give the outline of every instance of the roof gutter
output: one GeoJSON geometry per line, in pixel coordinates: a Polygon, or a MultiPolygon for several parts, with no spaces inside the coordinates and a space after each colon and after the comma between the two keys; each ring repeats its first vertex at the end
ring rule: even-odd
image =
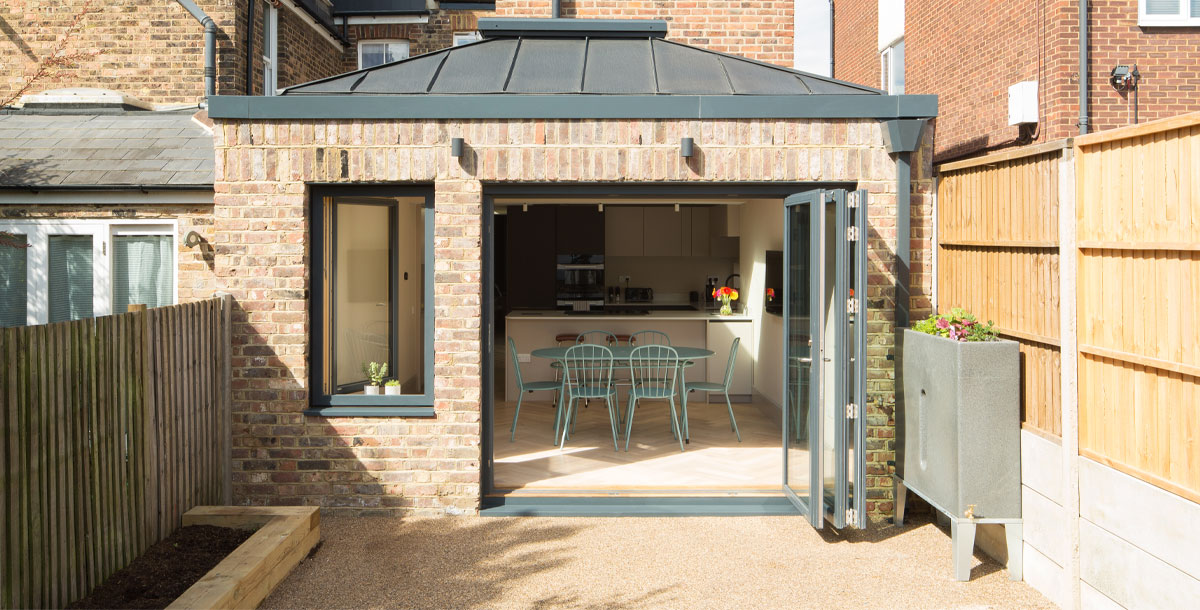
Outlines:
{"type": "Polygon", "coordinates": [[[216,25],[212,18],[210,17],[191,0],[176,0],[179,4],[204,26],[205,47],[204,68],[204,77],[205,97],[209,98],[215,95],[215,74],[216,25]]]}

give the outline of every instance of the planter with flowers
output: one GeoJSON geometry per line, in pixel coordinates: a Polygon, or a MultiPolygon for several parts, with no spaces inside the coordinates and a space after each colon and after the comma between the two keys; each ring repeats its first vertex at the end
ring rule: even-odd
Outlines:
{"type": "Polygon", "coordinates": [[[724,286],[713,290],[712,297],[721,300],[722,304],[720,311],[720,315],[724,316],[728,316],[732,315],[731,301],[737,300],[739,297],[738,291],[727,286],[724,286]]]}
{"type": "Polygon", "coordinates": [[[1001,340],[990,322],[983,323],[962,309],[956,309],[918,322],[900,336],[897,392],[897,522],[903,521],[903,494],[907,486],[954,519],[1019,519],[1021,512],[1020,479],[1020,407],[1019,346],[1015,341],[1001,340]]]}

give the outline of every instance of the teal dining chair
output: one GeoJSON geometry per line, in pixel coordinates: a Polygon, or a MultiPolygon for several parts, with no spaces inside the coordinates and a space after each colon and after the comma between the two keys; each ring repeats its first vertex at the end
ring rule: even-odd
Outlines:
{"type": "Polygon", "coordinates": [[[518,398],[510,433],[510,442],[515,441],[515,432],[523,397],[526,392],[543,391],[552,391],[556,392],[562,388],[562,381],[524,381],[521,373],[517,349],[512,338],[508,336],[507,340],[514,371],[516,385],[518,392],[518,398]]]}
{"type": "Polygon", "coordinates": [[[563,415],[558,418],[562,428],[560,447],[564,447],[575,420],[578,400],[597,399],[604,399],[607,407],[615,452],[618,448],[618,435],[616,411],[614,402],[615,390],[612,382],[613,362],[613,352],[606,346],[594,344],[580,344],[568,348],[564,357],[564,380],[565,404],[563,415]]]}
{"type": "Polygon", "coordinates": [[[670,346],[671,342],[669,336],[664,332],[653,330],[644,330],[630,334],[629,345],[633,346],[654,345],[663,345],[670,346]]]}
{"type": "Polygon", "coordinates": [[[685,382],[684,386],[682,412],[683,418],[683,429],[685,438],[690,440],[687,415],[688,400],[687,396],[692,391],[715,392],[723,393],[727,406],[731,427],[737,436],[739,442],[741,442],[740,434],[732,408],[729,393],[733,372],[740,343],[740,338],[735,338],[732,345],[723,382],[719,383],[702,381],[692,382],[685,382]]]}
{"type": "Polygon", "coordinates": [[[683,433],[679,426],[675,402],[676,382],[680,364],[678,353],[673,347],[662,345],[644,345],[633,348],[630,355],[630,364],[632,383],[625,420],[625,450],[628,451],[634,415],[639,401],[644,399],[657,400],[665,400],[669,403],[671,420],[671,429],[679,443],[681,452],[684,450],[683,433]]]}

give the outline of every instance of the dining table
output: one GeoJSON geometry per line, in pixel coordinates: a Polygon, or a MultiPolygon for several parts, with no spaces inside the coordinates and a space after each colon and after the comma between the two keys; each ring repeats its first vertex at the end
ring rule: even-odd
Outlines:
{"type": "MultiPolygon", "coordinates": [[[[685,384],[685,369],[695,361],[712,357],[714,352],[705,348],[685,346],[672,346],[678,354],[680,371],[677,381],[681,402],[685,384]]],[[[571,346],[558,346],[534,349],[530,353],[532,357],[555,360],[560,363],[564,363],[567,351],[571,346]]],[[[612,352],[615,372],[620,366],[629,367],[632,351],[638,346],[623,345],[607,346],[612,352]]],[[[558,444],[558,433],[564,405],[565,392],[560,391],[557,407],[558,413],[555,418],[555,444],[558,444]]],[[[684,423],[686,427],[686,412],[684,412],[684,423]]]]}

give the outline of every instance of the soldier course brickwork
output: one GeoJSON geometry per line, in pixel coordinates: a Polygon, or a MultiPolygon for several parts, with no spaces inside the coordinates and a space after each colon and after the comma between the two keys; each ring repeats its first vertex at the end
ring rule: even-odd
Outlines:
{"type": "MultiPolygon", "coordinates": [[[[999,149],[1066,138],[1078,134],[1078,2],[1063,0],[1020,0],[998,3],[971,3],[948,0],[906,0],[905,11],[906,94],[939,94],[935,157],[939,162],[999,149]],[[1008,126],[1008,86],[1026,80],[1039,80],[1039,125],[1035,132],[1022,134],[1016,126],[1008,126]]],[[[1200,110],[1200,27],[1138,27],[1138,0],[1100,0],[1089,3],[1089,119],[1092,132],[1133,124],[1133,93],[1117,91],[1107,82],[1114,66],[1137,64],[1142,77],[1138,95],[1139,121],[1143,122],[1200,110]]],[[[839,0],[835,23],[835,78],[876,85],[880,77],[876,15],[878,0],[839,0]]]]}
{"type": "MultiPolygon", "coordinates": [[[[477,510],[480,492],[481,374],[481,219],[484,182],[770,182],[849,181],[869,190],[869,310],[868,505],[874,517],[889,514],[892,507],[887,465],[894,452],[892,337],[892,255],[895,245],[895,161],[883,150],[879,123],[872,121],[465,121],[251,121],[216,121],[215,258],[220,287],[235,296],[234,365],[234,491],[238,502],[249,504],[311,504],[355,512],[457,513],[477,510]],[[323,418],[302,415],[308,404],[308,342],[313,323],[308,319],[309,183],[428,184],[435,196],[435,418],[323,418]],[[685,135],[694,137],[700,154],[686,162],[678,156],[678,139],[685,135]],[[470,152],[460,160],[449,156],[450,137],[465,137],[470,152]]],[[[928,227],[930,206],[929,137],[914,163],[914,227],[928,227]]],[[[928,302],[928,275],[915,272],[913,294],[928,302]]],[[[915,258],[928,262],[929,242],[924,238],[914,241],[915,258]]]]}

